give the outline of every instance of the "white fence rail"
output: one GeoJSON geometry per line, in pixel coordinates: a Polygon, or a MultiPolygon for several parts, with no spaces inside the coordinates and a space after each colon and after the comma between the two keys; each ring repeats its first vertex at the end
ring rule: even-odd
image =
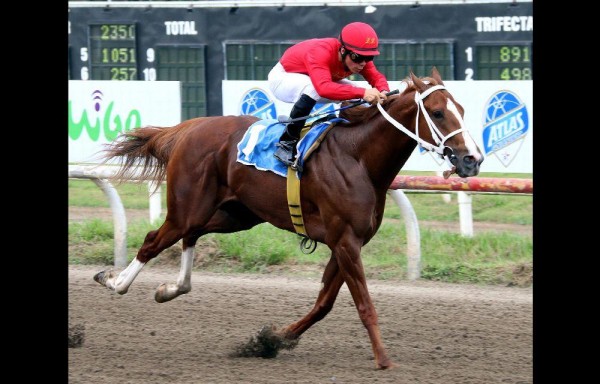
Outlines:
{"type": "MultiPolygon", "coordinates": [[[[446,180],[440,177],[398,176],[390,187],[390,196],[399,207],[405,223],[407,238],[407,278],[412,281],[420,278],[421,268],[420,230],[417,217],[412,205],[402,190],[433,191],[456,191],[458,196],[461,234],[465,236],[473,236],[471,194],[464,191],[471,191],[475,193],[506,193],[533,194],[533,184],[531,179],[472,178],[468,181],[461,179],[446,180]]],[[[127,263],[127,248],[126,244],[127,226],[126,214],[121,200],[116,190],[108,180],[116,175],[118,166],[76,165],[69,165],[68,178],[90,179],[100,187],[108,199],[113,213],[113,220],[115,232],[115,256],[114,263],[115,267],[125,267],[127,263]]],[[[155,221],[161,216],[161,200],[160,189],[154,188],[156,184],[152,182],[148,184],[149,196],[149,205],[150,223],[155,221]]],[[[140,171],[134,170],[131,174],[130,179],[135,182],[140,171]]]]}
{"type": "MultiPolygon", "coordinates": [[[[68,178],[88,179],[92,180],[103,192],[109,201],[113,216],[114,234],[114,263],[115,267],[124,267],[128,264],[127,255],[127,220],[125,210],[120,197],[117,191],[108,179],[114,177],[118,170],[118,167],[104,166],[91,166],[69,165],[68,178]]],[[[153,193],[156,183],[152,182],[148,184],[149,196],[149,214],[150,223],[155,221],[161,216],[161,202],[160,189],[153,193]]],[[[135,180],[135,172],[131,180],[135,180]]]]}

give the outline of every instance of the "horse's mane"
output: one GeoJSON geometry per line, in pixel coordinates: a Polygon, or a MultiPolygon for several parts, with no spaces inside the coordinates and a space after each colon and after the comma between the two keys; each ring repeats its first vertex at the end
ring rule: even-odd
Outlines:
{"type": "MultiPolygon", "coordinates": [[[[359,105],[359,106],[341,110],[339,116],[353,123],[359,123],[368,121],[380,112],[375,106],[369,106],[359,105]]],[[[407,85],[400,95],[390,97],[385,101],[383,102],[382,107],[387,111],[392,104],[404,94],[409,93],[416,90],[416,86],[409,77],[407,77],[401,81],[407,85]]],[[[437,81],[429,77],[424,77],[420,79],[427,84],[437,85],[437,81]]],[[[343,107],[349,105],[351,102],[343,102],[341,106],[343,107]]]]}

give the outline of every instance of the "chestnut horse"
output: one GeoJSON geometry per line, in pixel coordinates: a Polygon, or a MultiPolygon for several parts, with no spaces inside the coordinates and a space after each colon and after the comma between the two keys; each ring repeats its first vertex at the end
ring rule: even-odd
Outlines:
{"type": "MultiPolygon", "coordinates": [[[[420,79],[412,73],[404,82],[407,89],[376,106],[360,106],[343,110],[339,115],[350,121],[333,127],[305,165],[301,180],[301,204],[305,228],[309,238],[328,246],[332,252],[323,274],[321,288],[314,306],[305,316],[274,333],[280,340],[295,341],[306,331],[330,312],[342,285],[346,283],[371,342],[376,368],[385,369],[395,366],[388,356],[381,338],[377,314],[369,294],[361,258],[361,249],[376,233],[382,221],[388,188],[418,144],[444,157],[460,177],[476,176],[484,156],[464,127],[463,108],[446,89],[437,70],[433,68],[431,76],[420,79]]],[[[143,127],[126,132],[108,147],[105,158],[121,160],[121,166],[117,179],[125,179],[132,166],[143,165],[142,179],[167,180],[167,215],[160,228],[149,232],[135,258],[123,271],[117,273],[110,269],[97,273],[93,279],[119,294],[125,293],[145,264],[167,248],[182,240],[181,270],[176,282],[164,283],[157,288],[155,299],[159,304],[191,291],[191,274],[195,245],[199,237],[208,233],[230,233],[249,229],[266,221],[281,229],[294,232],[287,201],[285,178],[272,172],[262,171],[237,161],[237,145],[250,125],[257,121],[256,117],[244,115],[193,118],[172,127],[143,127]]]]}

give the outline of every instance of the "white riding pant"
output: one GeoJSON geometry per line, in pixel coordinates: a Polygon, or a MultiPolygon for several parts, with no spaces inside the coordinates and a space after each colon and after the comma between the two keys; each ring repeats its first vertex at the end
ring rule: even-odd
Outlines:
{"type": "MultiPolygon", "coordinates": [[[[276,98],[284,102],[290,103],[294,103],[300,98],[303,93],[320,103],[341,102],[338,100],[332,100],[321,97],[315,89],[309,76],[304,74],[296,73],[287,73],[282,65],[279,61],[268,74],[268,80],[269,88],[276,98]]],[[[336,83],[360,86],[356,83],[347,79],[342,79],[336,83]]]]}

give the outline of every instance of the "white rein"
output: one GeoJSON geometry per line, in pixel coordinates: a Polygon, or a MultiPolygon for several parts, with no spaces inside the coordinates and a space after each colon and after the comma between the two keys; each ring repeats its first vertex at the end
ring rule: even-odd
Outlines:
{"type": "Polygon", "coordinates": [[[461,128],[445,136],[441,133],[432,120],[424,106],[423,100],[434,91],[445,89],[444,85],[435,85],[428,89],[422,94],[417,91],[415,93],[415,102],[417,105],[417,110],[415,122],[415,134],[410,131],[400,123],[390,116],[382,107],[380,103],[377,103],[377,107],[383,116],[394,126],[417,142],[425,150],[438,153],[442,157],[444,157],[444,144],[448,139],[457,134],[463,132],[466,128],[461,128]],[[427,142],[419,137],[419,123],[418,125],[419,116],[421,109],[436,145],[427,142]]]}

